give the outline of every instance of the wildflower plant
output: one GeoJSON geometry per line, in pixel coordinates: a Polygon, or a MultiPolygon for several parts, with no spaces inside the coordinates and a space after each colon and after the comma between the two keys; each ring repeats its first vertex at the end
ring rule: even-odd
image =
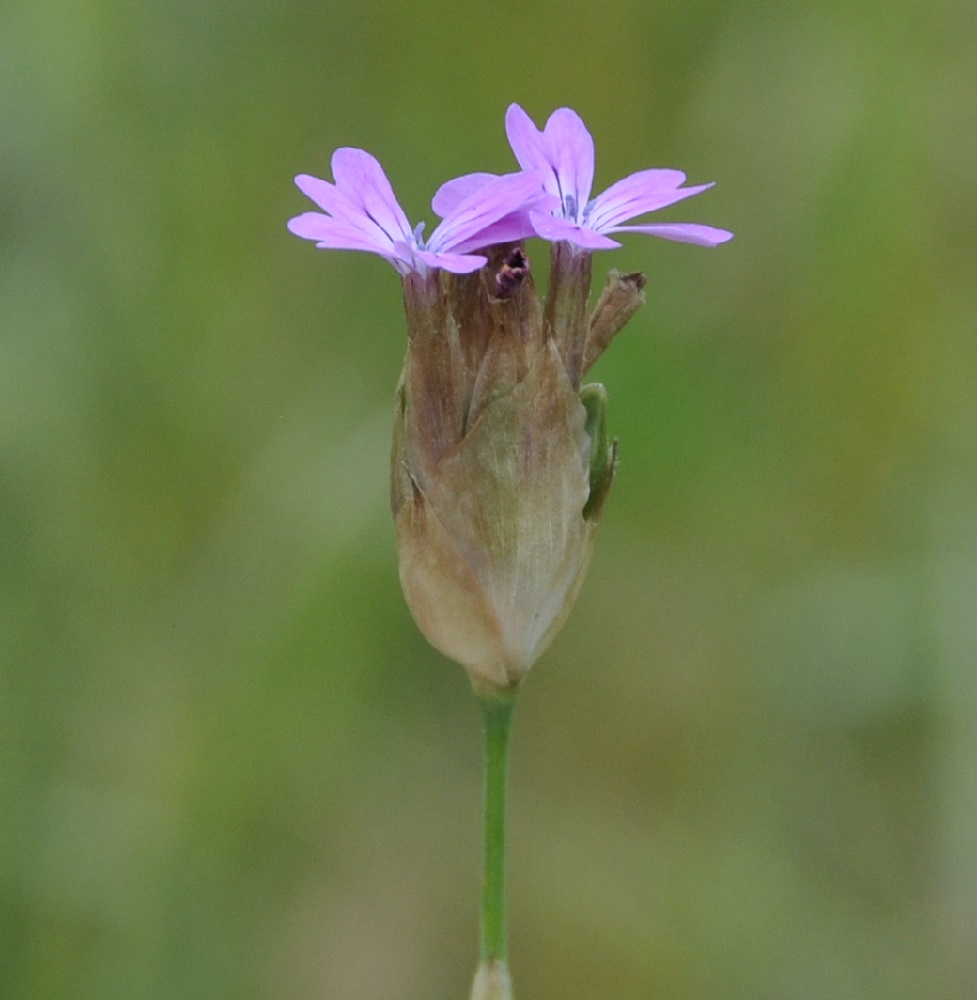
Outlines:
{"type": "Polygon", "coordinates": [[[290,231],[322,248],[370,251],[389,261],[401,276],[408,335],[405,363],[396,393],[391,464],[391,494],[403,591],[415,621],[432,645],[466,669],[482,709],[485,734],[485,844],[480,959],[471,1000],[510,999],[505,930],[505,790],[507,750],[513,710],[521,681],[564,622],[581,587],[615,469],[617,446],[605,428],[606,391],[600,384],[581,384],[591,366],[644,301],[644,275],[610,272],[593,309],[589,308],[593,251],[619,247],[612,235],[633,232],[712,248],[733,238],[727,230],[693,223],[626,223],[705,191],[712,185],[685,186],[685,174],[672,169],[642,169],[592,197],[595,145],[582,119],[568,107],[555,110],[541,131],[516,103],[506,113],[506,132],[520,170],[509,174],[472,173],[449,181],[435,193],[431,206],[441,221],[426,240],[423,223],[412,228],[377,160],[362,149],[340,148],[332,157],[333,182],[301,174],[295,183],[321,210],[298,215],[287,223],[290,231]],[[534,235],[552,243],[548,293],[541,302],[522,241],[534,235]]]}

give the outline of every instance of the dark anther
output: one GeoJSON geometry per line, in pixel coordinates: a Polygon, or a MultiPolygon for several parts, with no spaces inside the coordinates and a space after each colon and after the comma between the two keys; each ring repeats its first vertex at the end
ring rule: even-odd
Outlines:
{"type": "Polygon", "coordinates": [[[530,271],[529,259],[521,248],[517,247],[508,252],[503,258],[498,272],[495,277],[495,295],[497,299],[507,299],[514,294],[530,271]]]}

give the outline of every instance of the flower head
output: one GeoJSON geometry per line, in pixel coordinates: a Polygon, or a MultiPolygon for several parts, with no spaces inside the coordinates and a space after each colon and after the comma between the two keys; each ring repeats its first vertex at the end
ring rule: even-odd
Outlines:
{"type": "MultiPolygon", "coordinates": [[[[644,301],[644,275],[610,272],[594,309],[589,309],[593,250],[619,246],[609,235],[628,230],[712,247],[733,237],[728,231],[690,223],[628,225],[630,220],[704,191],[709,185],[682,187],[686,176],[677,170],[646,170],[630,175],[593,199],[594,143],[578,114],[564,107],[554,112],[541,132],[515,103],[506,114],[507,133],[521,171],[504,175],[472,173],[447,182],[435,194],[431,207],[442,220],[426,240],[422,224],[412,227],[377,159],[361,149],[339,148],[332,157],[333,182],[301,174],[295,183],[319,208],[289,219],[288,230],[322,248],[368,251],[387,259],[402,276],[408,333],[406,358],[396,399],[391,467],[391,493],[404,595],[419,627],[434,646],[465,667],[479,693],[496,696],[515,688],[564,622],[581,587],[616,466],[616,443],[607,435],[604,387],[581,384],[589,369],[644,301]],[[519,242],[532,234],[553,241],[545,302],[537,293],[529,259],[519,242]]],[[[497,969],[476,981],[476,996],[505,994],[497,969]]]]}
{"type": "Polygon", "coordinates": [[[289,220],[288,227],[293,234],[314,241],[319,248],[357,250],[375,253],[389,261],[403,275],[435,268],[461,274],[476,271],[486,263],[487,257],[470,252],[496,241],[522,238],[533,231],[525,210],[528,203],[540,203],[540,178],[523,172],[489,178],[450,201],[450,209],[428,239],[423,238],[423,222],[412,229],[379,162],[363,149],[339,148],[332,156],[334,183],[304,174],[294,178],[299,189],[318,205],[322,212],[306,212],[289,220]]]}
{"type": "MultiPolygon", "coordinates": [[[[527,210],[537,235],[552,242],[565,241],[585,251],[614,248],[621,245],[607,235],[620,232],[639,232],[674,241],[712,247],[732,239],[732,232],[694,223],[662,223],[627,225],[623,223],[707,190],[712,184],[681,187],[687,176],[678,169],[644,169],[617,182],[595,198],[591,198],[595,159],[593,139],[579,115],[568,107],[554,110],[541,132],[520,105],[512,103],[506,113],[506,130],[509,141],[521,169],[543,178],[543,188],[550,201],[536,203],[527,210]]],[[[491,175],[479,174],[456,179],[441,189],[470,191],[477,177],[484,183],[491,175]]]]}

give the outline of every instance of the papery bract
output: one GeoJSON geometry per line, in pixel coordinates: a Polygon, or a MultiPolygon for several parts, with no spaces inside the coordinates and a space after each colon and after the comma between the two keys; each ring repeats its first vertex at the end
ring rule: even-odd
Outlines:
{"type": "Polygon", "coordinates": [[[609,442],[588,430],[588,410],[555,341],[545,334],[543,311],[520,250],[494,255],[486,269],[475,276],[407,277],[404,292],[410,338],[396,408],[391,484],[403,590],[417,625],[434,646],[466,668],[479,691],[498,691],[516,686],[565,620],[580,587],[590,557],[602,503],[613,475],[613,449],[609,442]]]}

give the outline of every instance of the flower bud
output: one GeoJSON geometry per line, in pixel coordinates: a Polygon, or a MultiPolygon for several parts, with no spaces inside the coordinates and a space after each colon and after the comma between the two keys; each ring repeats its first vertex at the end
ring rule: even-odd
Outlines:
{"type": "MultiPolygon", "coordinates": [[[[579,375],[589,323],[585,308],[543,312],[522,250],[498,249],[485,269],[469,276],[433,272],[404,278],[409,344],[396,402],[391,488],[403,590],[416,623],[433,646],[465,667],[480,694],[516,686],[564,622],[577,595],[590,558],[600,509],[613,477],[615,450],[607,441],[603,418],[605,396],[602,387],[585,386],[582,402],[579,375]]],[[[589,268],[585,287],[570,290],[585,304],[589,287],[589,268]]]]}

